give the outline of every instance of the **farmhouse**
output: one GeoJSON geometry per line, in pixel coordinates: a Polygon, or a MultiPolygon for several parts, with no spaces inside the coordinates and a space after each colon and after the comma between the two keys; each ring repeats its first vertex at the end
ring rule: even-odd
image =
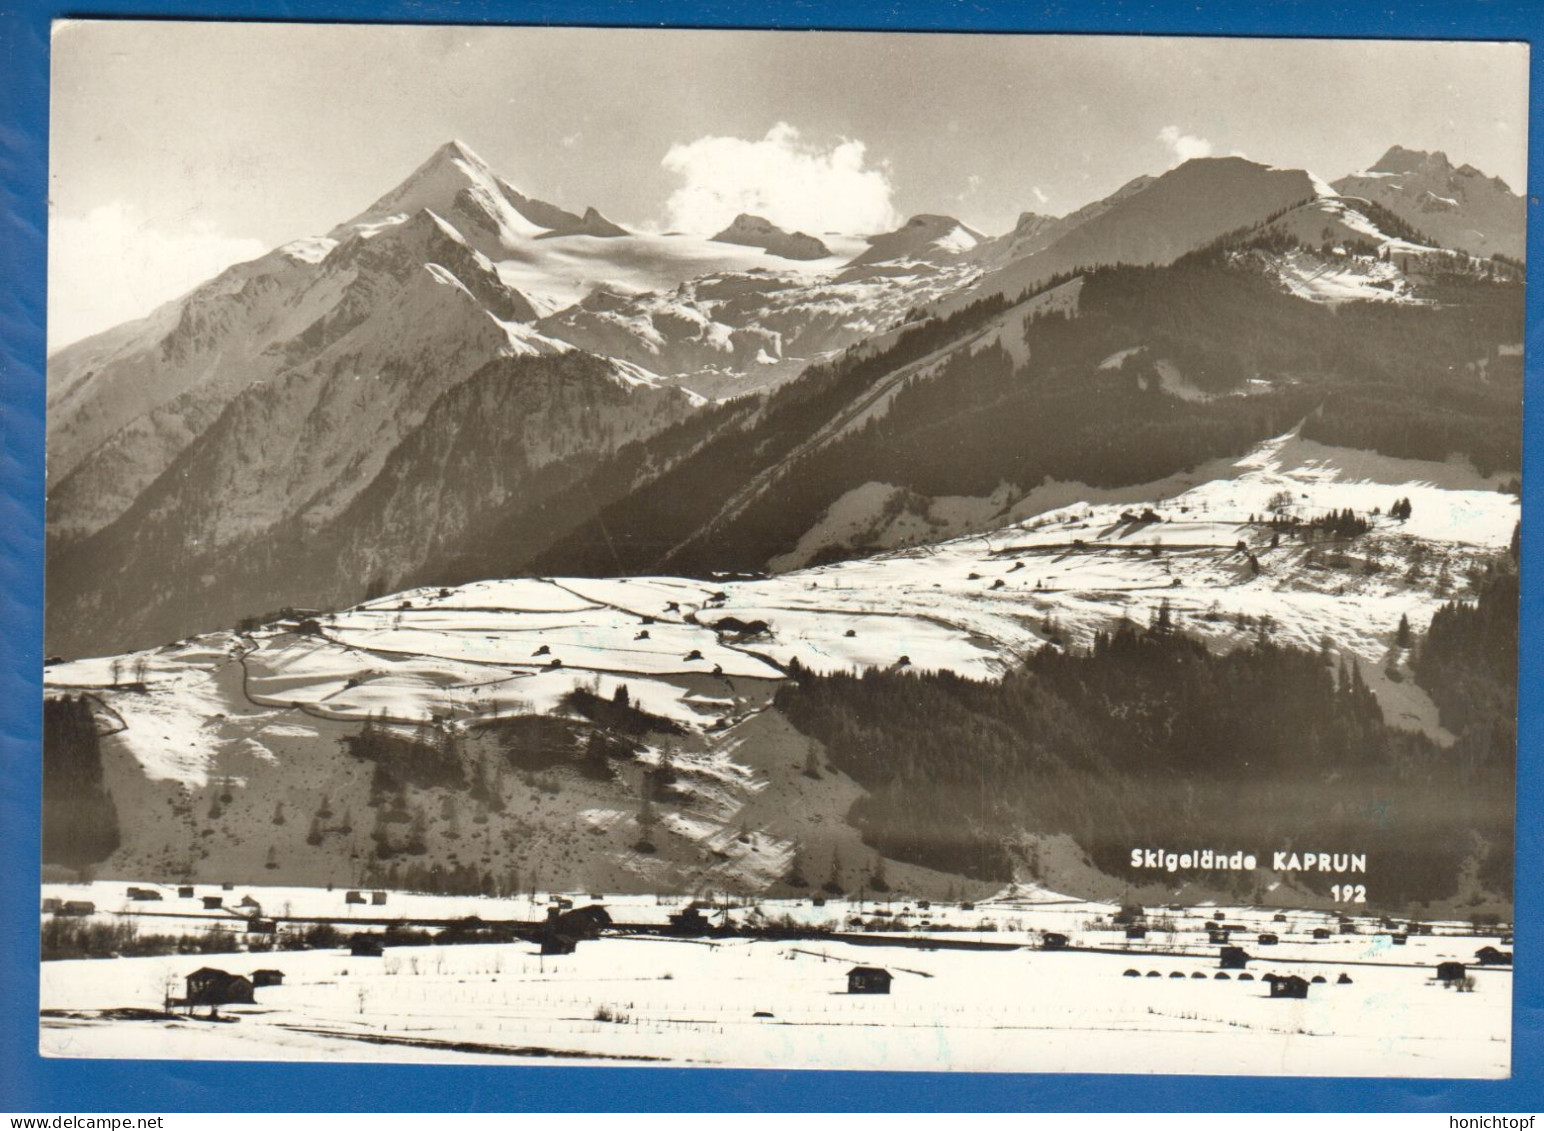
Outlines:
{"type": "Polygon", "coordinates": [[[848,994],[889,994],[893,976],[883,968],[864,966],[857,966],[848,971],[848,994]]]}
{"type": "Polygon", "coordinates": [[[1476,959],[1482,965],[1511,965],[1513,956],[1512,951],[1502,951],[1492,946],[1487,946],[1476,951],[1476,959]]]}
{"type": "Polygon", "coordinates": [[[707,931],[711,925],[698,904],[694,903],[681,911],[670,914],[668,920],[671,928],[677,931],[690,933],[707,931]]]}
{"type": "Polygon", "coordinates": [[[215,1006],[230,1004],[254,1004],[253,981],[245,977],[214,968],[204,967],[188,975],[186,981],[186,1004],[190,1006],[204,1005],[215,1006]]]}
{"type": "Polygon", "coordinates": [[[597,904],[564,911],[549,917],[549,929],[555,933],[567,935],[577,938],[594,938],[599,936],[602,931],[612,925],[611,918],[605,908],[597,904]]]}

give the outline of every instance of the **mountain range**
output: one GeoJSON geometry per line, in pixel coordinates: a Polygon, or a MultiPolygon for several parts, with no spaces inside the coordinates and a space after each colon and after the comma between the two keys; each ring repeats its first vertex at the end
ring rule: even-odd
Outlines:
{"type": "MultiPolygon", "coordinates": [[[[1011,233],[989,238],[948,215],[923,214],[881,234],[789,233],[746,215],[710,239],[626,231],[590,207],[578,213],[521,193],[459,142],[450,142],[364,211],[327,232],[233,267],[142,319],[67,347],[49,359],[48,651],[75,656],[176,638],[282,605],[333,606],[359,599],[371,585],[535,567],[618,570],[643,566],[629,540],[596,534],[609,509],[653,516],[663,483],[692,478],[650,537],[671,542],[646,564],[771,569],[840,550],[814,528],[843,493],[815,488],[782,534],[759,533],[755,552],[691,552],[798,464],[881,419],[918,380],[965,366],[962,357],[1023,364],[1029,324],[1053,312],[1107,336],[1102,311],[1113,267],[1159,268],[1248,232],[1256,246],[1230,253],[1235,268],[1247,259],[1266,302],[1309,322],[1350,301],[1410,309],[1385,315],[1433,327],[1431,291],[1458,270],[1503,270],[1483,255],[1521,250],[1522,201],[1499,182],[1395,146],[1368,173],[1337,182],[1233,158],[1192,160],[1058,219],[1026,213],[1011,233]],[[749,435],[764,436],[752,458],[717,467],[749,435]],[[940,348],[924,353],[899,345],[926,326],[940,348]],[[968,352],[941,328],[968,320],[968,352]],[[713,510],[685,519],[695,496],[716,497],[713,510]]],[[[1152,380],[1169,412],[1213,414],[1288,398],[1303,379],[1262,371],[1233,375],[1272,396],[1215,400],[1228,382],[1175,360],[1196,342],[1159,346],[1132,338],[1133,359],[1093,380],[1152,380]]],[[[1031,468],[1015,457],[937,487],[977,501],[942,506],[976,516],[1070,471],[1053,460],[1031,468]]],[[[973,413],[943,383],[937,393],[953,413],[973,413]]],[[[1196,449],[1153,463],[1165,475],[1176,459],[1220,453],[1196,449]]],[[[1160,281],[1152,302],[1176,300],[1160,281]]],[[[1153,333],[1184,337],[1171,322],[1153,333]]]]}

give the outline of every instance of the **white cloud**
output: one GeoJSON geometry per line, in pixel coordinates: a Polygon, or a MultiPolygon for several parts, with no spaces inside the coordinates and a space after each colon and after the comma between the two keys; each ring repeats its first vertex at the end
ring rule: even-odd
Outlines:
{"type": "Polygon", "coordinates": [[[1038,186],[1032,186],[1032,192],[1039,204],[1043,206],[1048,203],[1049,199],[1048,195],[1038,186]]]}
{"type": "Polygon", "coordinates": [[[1209,157],[1213,151],[1213,145],[1204,138],[1191,134],[1184,134],[1177,126],[1169,125],[1160,130],[1156,138],[1172,151],[1174,165],[1196,158],[1209,157]]]}
{"type": "Polygon", "coordinates": [[[683,180],[665,204],[670,227],[709,235],[720,230],[742,212],[760,215],[786,230],[800,230],[817,235],[830,231],[867,234],[893,229],[901,220],[892,203],[893,190],[886,165],[868,165],[865,143],[854,139],[843,140],[827,149],[801,141],[797,128],[780,121],[761,140],[708,136],[672,146],[663,159],[663,167],[683,180]]]}
{"type": "Polygon", "coordinates": [[[50,351],[123,322],[146,315],[157,306],[184,293],[230,265],[255,258],[269,249],[256,238],[227,236],[206,222],[195,222],[183,229],[169,231],[151,225],[134,206],[115,201],[94,208],[82,216],[53,218],[50,229],[49,264],[48,345],[50,351]]]}

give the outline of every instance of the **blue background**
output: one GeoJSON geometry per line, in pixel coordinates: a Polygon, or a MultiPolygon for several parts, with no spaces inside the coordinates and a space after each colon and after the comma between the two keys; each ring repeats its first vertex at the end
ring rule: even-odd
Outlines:
{"type": "MultiPolygon", "coordinates": [[[[39,867],[45,296],[49,21],[65,16],[600,25],[1136,33],[1533,40],[1544,27],[1544,5],[1533,0],[1281,3],[1174,0],[1014,3],[1009,0],[837,0],[767,3],[745,0],[603,0],[527,3],[456,0],[123,0],[77,9],[54,0],[0,1],[0,529],[0,933],[0,1109],[15,1112],[382,1110],[1399,1110],[1468,1113],[1536,1110],[1544,1093],[1544,962],[1544,911],[1538,898],[1544,869],[1544,777],[1536,760],[1544,725],[1537,696],[1544,662],[1537,650],[1541,625],[1540,450],[1544,411],[1537,386],[1544,350],[1539,289],[1529,290],[1525,424],[1521,709],[1513,1078],[1503,1082],[1076,1075],[901,1074],[658,1069],[157,1062],[42,1059],[37,1050],[37,879],[39,867]]],[[[1531,65],[1530,186],[1544,186],[1544,54],[1536,42],[1531,65]]],[[[1544,263],[1544,230],[1536,196],[1529,195],[1529,263],[1544,263]]]]}

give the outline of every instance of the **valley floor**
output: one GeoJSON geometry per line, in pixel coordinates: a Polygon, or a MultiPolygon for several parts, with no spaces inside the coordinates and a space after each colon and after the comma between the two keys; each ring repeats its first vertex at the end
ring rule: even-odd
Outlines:
{"type": "MultiPolygon", "coordinates": [[[[40,1051],[50,1056],[513,1063],[533,1058],[577,1062],[831,1069],[1502,1077],[1510,1071],[1511,969],[1474,966],[1474,952],[1488,940],[1453,922],[1396,947],[1373,919],[1356,919],[1353,933],[1314,941],[1312,929],[1338,923],[1327,913],[1210,907],[1155,913],[1147,939],[1127,940],[1109,918],[1116,908],[1021,889],[972,906],[866,901],[758,901],[727,912],[738,927],[767,921],[865,932],[866,938],[663,937],[625,931],[623,924],[660,924],[685,901],[635,896],[603,900],[619,929],[564,956],[541,956],[531,943],[391,947],[378,959],[325,950],[53,961],[42,964],[40,1051]],[[155,1015],[187,974],[206,964],[241,974],[269,966],[283,971],[285,984],[257,989],[257,1004],[222,1007],[222,1021],[155,1015]],[[1219,947],[1207,943],[1203,920],[1226,922],[1251,955],[1250,982],[1219,968],[1219,947]],[[895,978],[889,995],[849,994],[846,974],[854,965],[884,966],[895,978]],[[1323,976],[1304,1000],[1271,999],[1264,974],[1323,976]],[[1473,993],[1444,989],[1432,974],[1442,960],[1463,961],[1474,976],[1473,993]],[[884,917],[908,924],[904,933],[876,937],[867,926],[884,917]],[[1047,929],[1068,934],[1068,950],[1042,950],[1047,929]],[[950,949],[959,941],[1000,944],[1006,949],[950,949]],[[1256,943],[1266,929],[1281,936],[1277,946],[1256,943]]],[[[272,913],[383,921],[476,914],[485,919],[539,919],[544,907],[533,901],[390,895],[386,907],[346,905],[341,890],[254,889],[272,913]]],[[[140,919],[142,934],[211,924],[170,888],[158,919],[140,919]]],[[[113,916],[120,885],[96,884],[98,918],[113,916]]],[[[47,894],[80,898],[82,888],[49,884],[47,894]]],[[[242,921],[227,911],[214,916],[236,930],[242,921]]]]}

